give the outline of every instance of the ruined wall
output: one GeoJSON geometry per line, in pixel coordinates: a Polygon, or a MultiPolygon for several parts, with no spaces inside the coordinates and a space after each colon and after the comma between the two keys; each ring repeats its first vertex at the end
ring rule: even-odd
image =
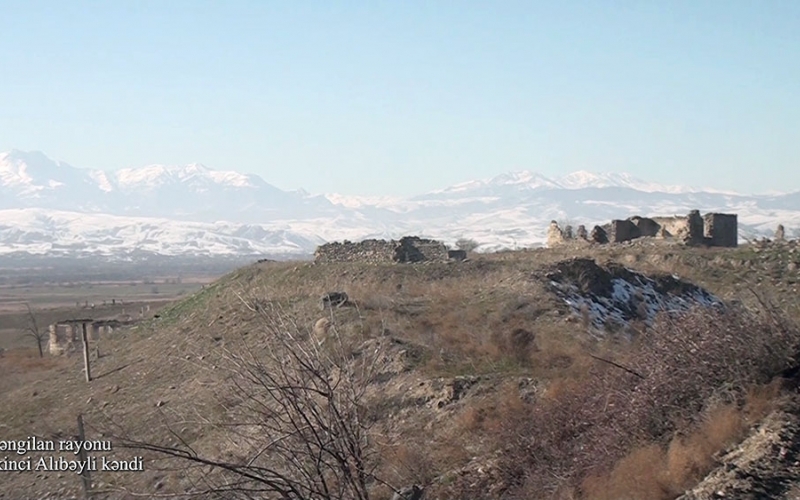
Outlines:
{"type": "Polygon", "coordinates": [[[76,349],[76,345],[79,341],[76,334],[76,329],[71,325],[53,324],[49,326],[49,352],[53,355],[60,355],[72,351],[76,349]]]}
{"type": "Polygon", "coordinates": [[[687,217],[688,232],[683,238],[684,242],[689,245],[697,245],[706,243],[704,233],[705,221],[700,215],[699,210],[691,210],[687,217]]]}
{"type": "Polygon", "coordinates": [[[370,239],[355,243],[346,240],[343,242],[332,242],[319,246],[315,252],[315,261],[320,263],[329,262],[391,262],[394,256],[394,252],[397,245],[396,240],[389,241],[383,240],[370,239]]]}
{"type": "Polygon", "coordinates": [[[395,253],[394,261],[400,262],[442,261],[448,259],[448,249],[442,242],[434,240],[415,237],[403,237],[400,241],[395,253]]]}
{"type": "Polygon", "coordinates": [[[660,226],[661,235],[665,237],[672,237],[680,239],[684,238],[689,232],[688,218],[685,216],[672,216],[668,217],[655,217],[651,219],[660,226]]]}
{"type": "MultiPolygon", "coordinates": [[[[66,323],[57,323],[49,325],[49,340],[48,349],[51,355],[59,355],[82,350],[82,325],[79,323],[66,323]]],[[[121,323],[115,320],[99,320],[97,321],[87,322],[87,339],[90,341],[96,341],[103,337],[110,335],[121,323]]]]}
{"type": "Polygon", "coordinates": [[[557,223],[554,219],[550,224],[548,228],[547,239],[547,243],[548,247],[552,247],[564,243],[565,239],[564,233],[557,223]]]}
{"type": "Polygon", "coordinates": [[[466,260],[467,256],[467,252],[465,250],[458,249],[454,250],[448,250],[447,255],[448,259],[451,260],[461,261],[466,260]]]}
{"type": "Polygon", "coordinates": [[[651,218],[637,216],[629,218],[631,224],[635,225],[638,231],[639,237],[654,237],[658,235],[661,227],[656,221],[651,218]]]}
{"type": "MultiPolygon", "coordinates": [[[[701,217],[699,210],[693,210],[686,216],[656,217],[652,218],[636,216],[623,220],[614,220],[602,226],[596,226],[587,239],[599,243],[621,243],[644,237],[670,238],[688,245],[702,245],[726,247],[736,247],[738,243],[738,223],[736,214],[709,213],[701,217]]],[[[554,220],[548,230],[548,247],[560,244],[570,239],[554,220]]],[[[584,228],[581,234],[586,233],[584,228]]]]}
{"type": "Polygon", "coordinates": [[[738,247],[738,219],[736,214],[708,213],[703,217],[704,227],[704,238],[709,245],[723,247],[738,247]]]}
{"type": "Polygon", "coordinates": [[[629,241],[641,236],[639,230],[636,225],[629,220],[612,220],[608,232],[609,241],[617,243],[629,241]]]}
{"type": "Polygon", "coordinates": [[[378,263],[401,262],[417,262],[437,260],[448,260],[448,249],[442,242],[416,237],[405,237],[398,240],[379,240],[373,239],[356,242],[345,241],[329,243],[319,246],[315,252],[315,262],[319,263],[332,262],[355,262],[378,263]]]}

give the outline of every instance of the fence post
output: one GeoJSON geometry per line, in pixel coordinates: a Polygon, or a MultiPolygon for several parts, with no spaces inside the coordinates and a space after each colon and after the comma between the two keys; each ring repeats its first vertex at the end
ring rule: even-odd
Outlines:
{"type": "Polygon", "coordinates": [[[82,335],[83,353],[86,381],[90,382],[91,380],[90,361],[87,328],[85,321],[82,324],[82,335]]]}

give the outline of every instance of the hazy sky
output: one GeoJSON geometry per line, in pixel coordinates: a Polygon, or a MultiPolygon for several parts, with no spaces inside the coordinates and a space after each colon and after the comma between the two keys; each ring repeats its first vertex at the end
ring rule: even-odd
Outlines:
{"type": "Polygon", "coordinates": [[[197,0],[1,1],[0,13],[0,149],[38,150],[77,166],[112,169],[156,163],[203,163],[211,167],[257,173],[279,188],[358,194],[407,194],[526,168],[553,176],[577,170],[629,172],[653,181],[716,187],[747,192],[800,190],[800,1],[702,1],[388,1],[336,2],[197,0]]]}

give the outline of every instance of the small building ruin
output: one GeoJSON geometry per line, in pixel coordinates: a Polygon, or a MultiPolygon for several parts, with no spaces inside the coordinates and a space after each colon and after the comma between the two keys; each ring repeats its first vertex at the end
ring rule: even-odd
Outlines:
{"type": "Polygon", "coordinates": [[[412,263],[430,261],[446,261],[448,257],[448,249],[445,244],[439,241],[412,236],[408,236],[397,240],[385,240],[369,239],[358,242],[332,242],[317,247],[315,254],[315,263],[338,262],[397,263],[412,263]]]}
{"type": "Polygon", "coordinates": [[[708,213],[701,217],[699,210],[693,210],[686,216],[656,217],[651,218],[635,216],[622,220],[614,220],[602,226],[595,226],[588,238],[585,232],[579,232],[577,237],[573,237],[567,232],[558,227],[557,221],[552,221],[548,230],[548,246],[552,246],[572,240],[582,240],[597,243],[622,243],[644,237],[671,239],[691,246],[738,247],[738,218],[736,214],[708,213]]]}
{"type": "Polygon", "coordinates": [[[49,351],[51,355],[60,355],[82,350],[82,330],[85,324],[87,334],[87,340],[94,341],[113,333],[114,329],[118,328],[122,324],[117,320],[70,319],[62,321],[49,325],[49,351]]]}

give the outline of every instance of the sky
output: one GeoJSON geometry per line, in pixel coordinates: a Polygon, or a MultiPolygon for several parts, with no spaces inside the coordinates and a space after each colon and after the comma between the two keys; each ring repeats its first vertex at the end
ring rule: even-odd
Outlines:
{"type": "Polygon", "coordinates": [[[78,167],[113,169],[145,165],[202,163],[210,167],[258,174],[282,189],[303,188],[311,192],[374,195],[409,195],[510,171],[530,170],[554,177],[578,170],[630,173],[655,182],[730,189],[746,193],[800,190],[800,2],[795,0],[587,1],[339,1],[195,0],[35,1],[0,0],[0,150],[38,150],[78,167]]]}

